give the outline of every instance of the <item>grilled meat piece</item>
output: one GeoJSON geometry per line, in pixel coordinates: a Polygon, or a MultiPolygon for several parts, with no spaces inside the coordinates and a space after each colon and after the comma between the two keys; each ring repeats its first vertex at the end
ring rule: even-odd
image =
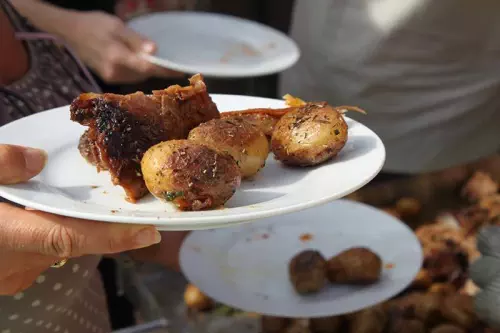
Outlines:
{"type": "Polygon", "coordinates": [[[208,94],[202,76],[198,74],[189,79],[190,85],[186,87],[176,85],[160,91],[153,91],[152,96],[139,92],[127,95],[84,93],[74,100],[70,107],[71,119],[89,128],[80,139],[79,149],[83,157],[100,171],[105,170],[110,172],[113,184],[122,186],[126,193],[127,200],[134,203],[148,192],[141,173],[140,162],[144,154],[150,147],[163,141],[187,138],[189,131],[203,122],[220,117],[218,110],[208,94]]]}

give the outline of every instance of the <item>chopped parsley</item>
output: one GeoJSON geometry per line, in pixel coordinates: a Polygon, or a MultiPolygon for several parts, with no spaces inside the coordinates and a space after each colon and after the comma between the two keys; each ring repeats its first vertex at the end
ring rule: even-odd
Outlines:
{"type": "Polygon", "coordinates": [[[169,191],[164,193],[165,200],[170,201],[174,201],[176,198],[181,197],[184,195],[183,191],[169,191]]]}

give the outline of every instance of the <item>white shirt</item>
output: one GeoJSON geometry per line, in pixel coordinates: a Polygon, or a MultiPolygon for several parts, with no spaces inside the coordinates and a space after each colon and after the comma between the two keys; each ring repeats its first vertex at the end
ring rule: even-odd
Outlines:
{"type": "Polygon", "coordinates": [[[415,173],[436,170],[464,163],[498,152],[500,148],[500,19],[500,1],[489,0],[296,0],[291,33],[301,49],[303,55],[297,64],[281,76],[280,94],[289,93],[307,100],[325,100],[334,105],[347,104],[360,106],[369,112],[366,116],[348,114],[375,130],[387,147],[387,160],[384,170],[391,172],[415,173]]]}

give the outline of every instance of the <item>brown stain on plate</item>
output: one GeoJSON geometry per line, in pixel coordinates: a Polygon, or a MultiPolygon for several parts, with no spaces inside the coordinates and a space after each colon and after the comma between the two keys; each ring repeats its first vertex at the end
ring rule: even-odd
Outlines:
{"type": "Polygon", "coordinates": [[[312,234],[308,233],[304,233],[299,236],[299,240],[302,242],[308,242],[312,240],[313,240],[314,236],[312,234]]]}
{"type": "Polygon", "coordinates": [[[390,270],[395,268],[395,264],[392,263],[388,263],[384,265],[385,269],[390,270]]]}

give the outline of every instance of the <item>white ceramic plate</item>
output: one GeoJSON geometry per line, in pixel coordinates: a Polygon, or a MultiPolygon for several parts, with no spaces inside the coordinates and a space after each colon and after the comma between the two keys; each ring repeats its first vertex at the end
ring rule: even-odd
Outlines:
{"type": "MultiPolygon", "coordinates": [[[[348,142],[337,158],[327,163],[314,168],[288,168],[277,162],[271,154],[265,167],[253,181],[243,182],[241,187],[227,204],[225,209],[199,212],[179,212],[170,204],[163,203],[149,195],[136,204],[125,202],[123,188],[112,185],[108,172],[99,173],[81,157],[77,147],[80,136],[85,128],[69,120],[68,106],[29,116],[0,128],[0,142],[43,148],[49,153],[49,161],[44,171],[30,182],[12,186],[0,186],[0,196],[25,206],[61,215],[102,221],[132,223],[155,224],[160,230],[183,230],[212,228],[295,211],[318,205],[345,196],[366,184],[379,172],[385,160],[385,150],[381,141],[370,129],[348,118],[349,132],[348,142]]],[[[214,95],[213,99],[221,111],[263,107],[284,107],[284,101],[260,98],[228,95],[214,95]]]]}
{"type": "Polygon", "coordinates": [[[346,200],[339,200],[329,204],[283,216],[269,218],[249,225],[245,224],[237,227],[194,232],[187,237],[181,249],[180,258],[182,270],[188,279],[210,297],[223,303],[243,310],[276,316],[304,318],[345,314],[380,303],[396,295],[409,285],[420,269],[423,258],[420,244],[411,230],[397,219],[381,211],[366,205],[346,200]],[[380,255],[384,262],[384,272],[380,282],[370,286],[328,286],[317,294],[309,296],[301,296],[295,293],[288,279],[288,263],[291,257],[304,249],[318,249],[327,259],[350,247],[368,247],[380,255]]]}
{"type": "Polygon", "coordinates": [[[300,56],[299,49],[293,40],[284,34],[260,23],[221,14],[188,12],[161,12],[142,16],[129,21],[128,26],[156,43],[158,47],[155,56],[144,56],[149,60],[158,65],[189,74],[200,73],[207,77],[248,77],[266,75],[281,72],[296,63],[300,56]]]}

